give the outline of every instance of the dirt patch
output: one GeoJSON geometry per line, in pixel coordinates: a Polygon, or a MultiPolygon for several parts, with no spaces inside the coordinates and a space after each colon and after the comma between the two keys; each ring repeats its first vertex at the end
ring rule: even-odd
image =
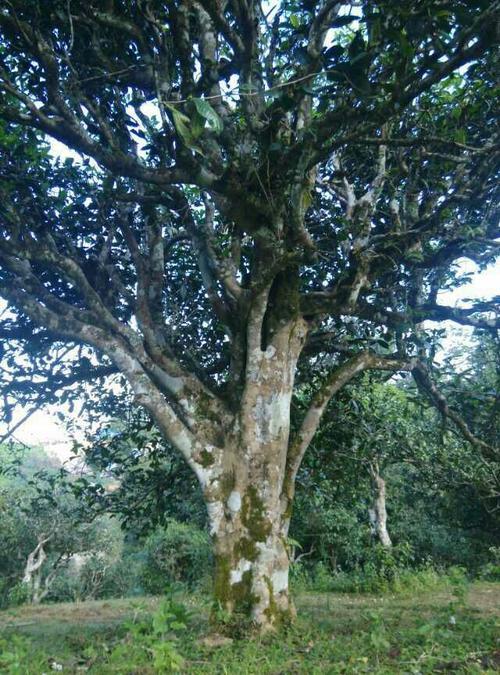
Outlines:
{"type": "Polygon", "coordinates": [[[500,584],[496,583],[492,583],[480,582],[482,583],[473,584],[467,596],[467,605],[472,609],[479,611],[483,614],[494,615],[500,616],[500,584]]]}
{"type": "Polygon", "coordinates": [[[108,623],[120,622],[131,616],[136,612],[153,611],[158,603],[158,598],[142,598],[138,601],[131,599],[100,601],[89,601],[83,602],[50,604],[35,606],[25,606],[0,612],[0,629],[15,627],[20,627],[54,622],[71,624],[108,623]]]}

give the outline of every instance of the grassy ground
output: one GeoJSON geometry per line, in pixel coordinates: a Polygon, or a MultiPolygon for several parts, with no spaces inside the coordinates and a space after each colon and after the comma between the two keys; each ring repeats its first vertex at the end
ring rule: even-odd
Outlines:
{"type": "Polygon", "coordinates": [[[182,598],[191,613],[186,630],[177,629],[174,619],[170,618],[167,646],[159,652],[152,649],[147,634],[148,617],[157,614],[161,601],[156,598],[130,599],[18,608],[0,613],[0,673],[36,675],[62,669],[66,673],[168,673],[169,664],[178,663],[178,670],[183,673],[259,674],[390,673],[500,673],[500,584],[476,583],[463,590],[444,588],[412,595],[382,596],[361,596],[330,594],[302,594],[297,599],[299,615],[296,625],[285,634],[263,638],[241,638],[220,645],[210,632],[207,599],[194,597],[182,598]],[[175,661],[180,654],[184,662],[175,661]]]}

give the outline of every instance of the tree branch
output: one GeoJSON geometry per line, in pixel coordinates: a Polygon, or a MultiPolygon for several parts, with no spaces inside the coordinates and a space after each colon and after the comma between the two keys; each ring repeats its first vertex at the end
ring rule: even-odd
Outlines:
{"type": "Polygon", "coordinates": [[[292,490],[297,473],[305,453],[318,428],[324,413],[330,401],[335,394],[358,374],[368,369],[377,369],[394,371],[401,370],[412,370],[415,364],[413,360],[378,356],[368,351],[363,351],[352,357],[331,372],[314,396],[298,430],[289,443],[285,483],[284,490],[292,490]]]}
{"type": "Polygon", "coordinates": [[[451,420],[459,430],[463,437],[475,447],[479,449],[491,459],[498,461],[500,455],[499,450],[492,447],[474,435],[470,430],[468,426],[461,416],[450,407],[445,397],[432,380],[427,366],[423,363],[419,361],[414,366],[412,370],[413,376],[418,387],[441,413],[445,417],[451,420]]]}

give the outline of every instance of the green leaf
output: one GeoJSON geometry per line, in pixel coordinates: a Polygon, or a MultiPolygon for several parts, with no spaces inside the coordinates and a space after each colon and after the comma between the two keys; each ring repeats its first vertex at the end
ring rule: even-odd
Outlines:
{"type": "Polygon", "coordinates": [[[414,52],[413,47],[408,38],[405,31],[402,31],[399,35],[399,43],[401,52],[405,57],[410,58],[412,57],[414,52]]]}
{"type": "Polygon", "coordinates": [[[204,117],[199,114],[195,108],[190,119],[190,128],[193,138],[197,139],[201,137],[205,128],[206,121],[204,117]]]}
{"type": "Polygon", "coordinates": [[[301,549],[303,548],[299,541],[296,540],[290,537],[288,537],[286,541],[287,545],[293,547],[295,547],[301,549]]]}
{"type": "Polygon", "coordinates": [[[176,108],[171,105],[166,106],[169,108],[171,112],[174,125],[177,132],[181,137],[184,143],[189,146],[192,139],[191,131],[189,127],[190,123],[190,119],[176,108]]]}
{"type": "Polygon", "coordinates": [[[203,154],[200,148],[195,143],[197,137],[195,132],[192,128],[192,124],[190,119],[188,116],[181,112],[173,105],[168,105],[168,107],[171,112],[174,125],[176,130],[182,141],[186,146],[202,155],[203,154]]]}
{"type": "Polygon", "coordinates": [[[193,100],[196,110],[201,117],[205,119],[212,131],[216,133],[220,133],[223,128],[222,122],[219,116],[208,102],[204,99],[198,98],[194,98],[193,100]]]}

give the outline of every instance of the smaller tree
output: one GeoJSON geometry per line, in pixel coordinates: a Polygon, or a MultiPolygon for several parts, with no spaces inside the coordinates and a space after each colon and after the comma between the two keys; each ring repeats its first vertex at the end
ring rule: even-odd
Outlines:
{"type": "Polygon", "coordinates": [[[321,472],[333,477],[347,485],[358,484],[366,498],[369,493],[367,513],[373,536],[383,547],[391,547],[392,543],[388,528],[387,504],[387,470],[391,465],[403,462],[415,462],[427,452],[430,444],[428,430],[433,427],[428,423],[433,411],[424,411],[411,400],[403,388],[367,377],[358,386],[349,388],[347,395],[342,396],[331,405],[315,446],[316,451],[321,457],[319,462],[308,463],[304,469],[304,474],[321,467],[321,472]]]}
{"type": "MultiPolygon", "coordinates": [[[[292,523],[292,536],[300,541],[308,551],[314,547],[314,558],[323,560],[333,568],[339,565],[345,569],[356,568],[368,555],[370,541],[389,548],[391,542],[411,545],[417,562],[433,557],[438,564],[462,564],[478,568],[488,547],[498,541],[495,534],[494,479],[498,474],[498,463],[490,456],[485,457],[454,429],[450,429],[441,415],[403,381],[391,384],[372,376],[351,387],[330,405],[325,415],[325,423],[300,472],[296,511],[292,523]]],[[[458,380],[444,379],[438,384],[478,436],[492,440],[491,429],[481,431],[480,420],[491,419],[491,408],[495,401],[492,384],[485,374],[474,389],[474,353],[462,363],[463,372],[460,389],[458,380]],[[475,400],[483,400],[483,406],[475,405],[475,400]]],[[[483,360],[493,363],[483,348],[483,360]]]]}
{"type": "MultiPolygon", "coordinates": [[[[500,518],[500,342],[497,331],[475,330],[470,344],[460,344],[450,356],[448,363],[452,368],[443,385],[449,405],[458,411],[476,437],[486,442],[475,450],[475,461],[471,463],[455,462],[454,474],[477,490],[487,509],[494,517],[500,518]],[[457,362],[462,363],[462,367],[457,367],[457,362]]],[[[460,444],[460,440],[455,441],[455,445],[460,444]]],[[[449,429],[451,438],[453,429],[449,429]]]]}
{"type": "MultiPolygon", "coordinates": [[[[38,603],[47,597],[57,576],[77,554],[106,550],[106,530],[101,520],[88,520],[88,513],[67,487],[59,481],[59,472],[43,451],[37,451],[32,459],[28,456],[15,472],[3,476],[0,485],[0,538],[5,544],[0,552],[0,575],[4,580],[2,591],[4,604],[15,593],[33,603],[38,603]]],[[[4,449],[1,454],[4,465],[8,462],[8,452],[4,449]]]]}

